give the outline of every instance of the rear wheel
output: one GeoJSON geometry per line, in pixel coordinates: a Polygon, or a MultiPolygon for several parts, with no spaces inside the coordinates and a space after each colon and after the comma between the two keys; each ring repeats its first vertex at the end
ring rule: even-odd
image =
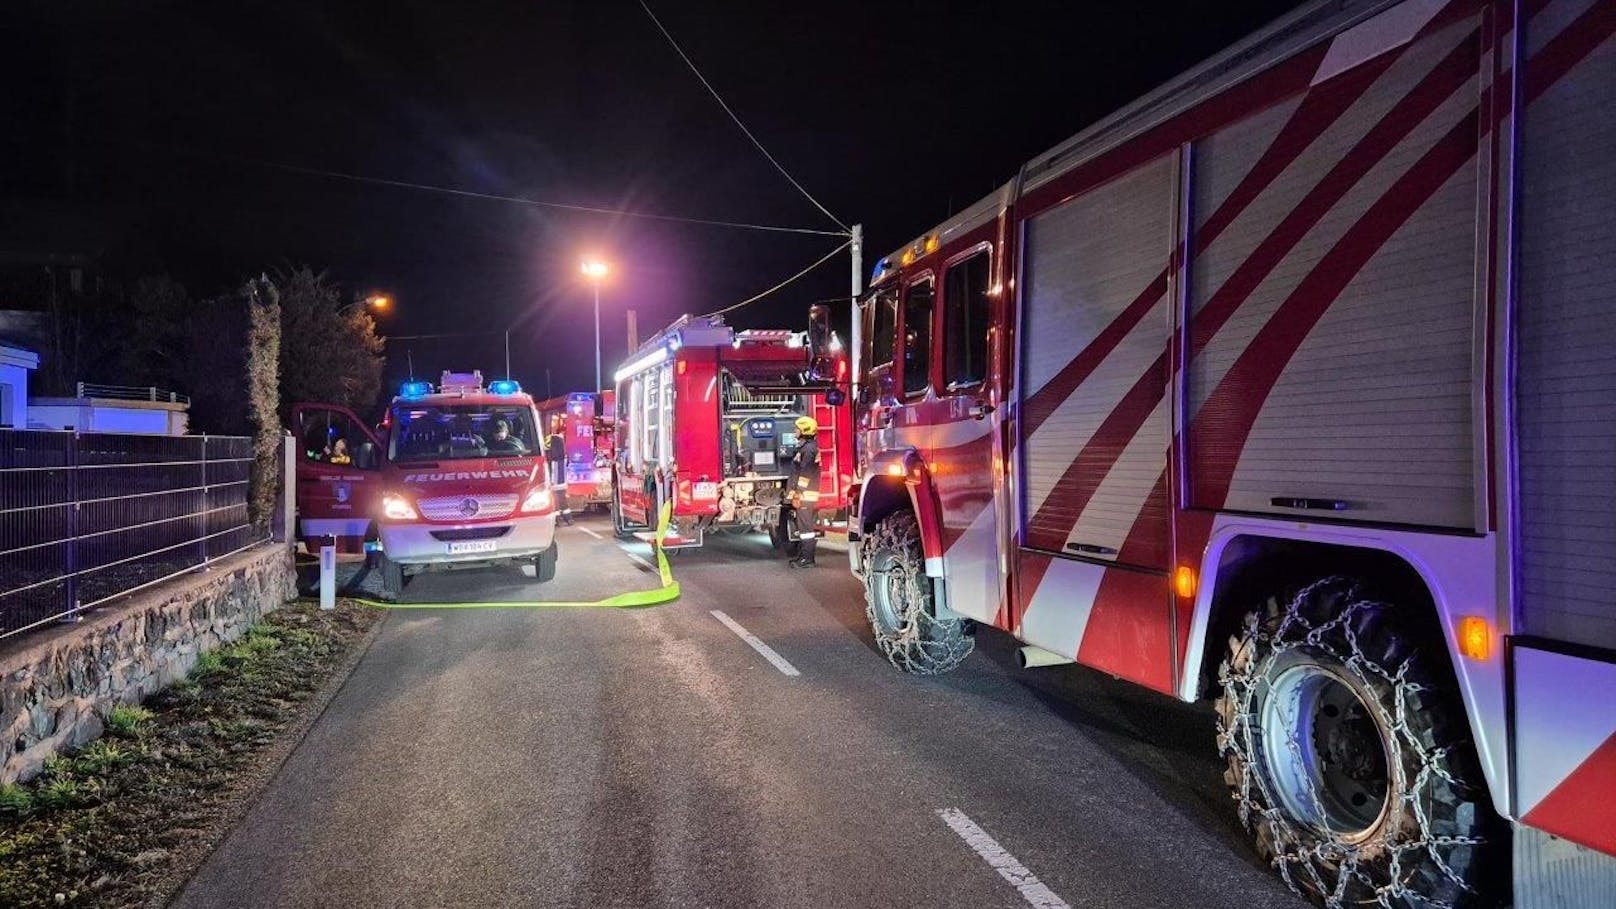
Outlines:
{"type": "Polygon", "coordinates": [[[864,579],[868,616],[878,648],[898,669],[922,675],[938,674],[952,670],[972,651],[974,644],[963,618],[938,616],[932,581],[924,573],[924,558],[918,522],[910,512],[899,512],[880,520],[865,542],[869,562],[864,579]]]}
{"type": "Polygon", "coordinates": [[[612,518],[614,533],[620,539],[632,539],[634,530],[623,515],[619,485],[615,474],[612,481],[612,500],[610,506],[610,513],[612,518]]]}
{"type": "Polygon", "coordinates": [[[789,527],[794,520],[794,514],[790,508],[782,507],[777,521],[769,527],[769,535],[771,544],[775,551],[795,559],[800,549],[800,541],[791,540],[789,527]]]}
{"type": "Polygon", "coordinates": [[[1338,577],[1316,581],[1288,600],[1276,598],[1247,618],[1219,672],[1224,691],[1217,703],[1219,745],[1227,763],[1226,778],[1258,849],[1293,889],[1332,909],[1362,905],[1421,907],[1484,905],[1500,862],[1493,860],[1492,819],[1463,708],[1438,660],[1419,648],[1391,605],[1367,598],[1356,580],[1338,577]]]}
{"type": "Polygon", "coordinates": [[[558,543],[553,541],[550,547],[542,553],[534,558],[536,582],[545,583],[553,580],[556,574],[558,559],[558,543]]]}

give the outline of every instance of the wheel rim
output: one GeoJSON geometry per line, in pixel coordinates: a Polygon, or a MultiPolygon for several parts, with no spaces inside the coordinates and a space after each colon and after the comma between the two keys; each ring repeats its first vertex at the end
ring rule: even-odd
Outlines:
{"type": "Polygon", "coordinates": [[[1268,780],[1283,810],[1298,823],[1346,842],[1363,841],[1379,827],[1389,808],[1391,791],[1389,734],[1376,712],[1347,678],[1327,667],[1310,662],[1288,667],[1273,677],[1259,711],[1262,756],[1268,780]]]}
{"type": "Polygon", "coordinates": [[[907,585],[907,580],[894,557],[885,552],[877,556],[870,572],[870,588],[873,616],[880,630],[887,634],[897,634],[903,626],[903,588],[907,585]]]}

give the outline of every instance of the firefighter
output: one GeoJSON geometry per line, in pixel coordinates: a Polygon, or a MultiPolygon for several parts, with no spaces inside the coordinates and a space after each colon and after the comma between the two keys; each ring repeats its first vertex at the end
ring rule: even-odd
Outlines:
{"type": "Polygon", "coordinates": [[[817,536],[817,503],[819,496],[820,469],[819,450],[817,439],[818,424],[812,417],[801,416],[794,423],[801,442],[787,477],[787,491],[794,509],[799,546],[797,556],[788,563],[794,568],[806,568],[814,565],[817,536]]]}
{"type": "Polygon", "coordinates": [[[551,484],[556,500],[556,506],[562,523],[569,525],[573,524],[572,512],[568,504],[567,492],[566,462],[564,424],[557,418],[551,421],[551,433],[546,441],[546,456],[551,474],[551,484]]]}

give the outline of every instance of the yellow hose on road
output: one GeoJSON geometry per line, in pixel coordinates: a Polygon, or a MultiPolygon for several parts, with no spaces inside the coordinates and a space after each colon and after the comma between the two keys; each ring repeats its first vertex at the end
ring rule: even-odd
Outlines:
{"type": "Polygon", "coordinates": [[[593,601],[518,601],[496,602],[410,603],[394,603],[351,597],[347,598],[368,606],[393,610],[416,609],[523,609],[546,608],[641,608],[664,604],[679,599],[680,586],[673,576],[661,544],[666,535],[671,515],[671,503],[664,503],[659,513],[657,529],[653,544],[661,586],[652,590],[632,591],[593,601]]]}

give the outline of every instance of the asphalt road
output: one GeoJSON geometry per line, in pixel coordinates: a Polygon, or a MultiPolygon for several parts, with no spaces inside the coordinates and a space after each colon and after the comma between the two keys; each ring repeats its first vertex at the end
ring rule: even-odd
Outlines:
{"type": "MultiPolygon", "coordinates": [[[[898,673],[872,649],[858,588],[839,553],[822,548],[818,569],[790,572],[758,538],[709,539],[708,547],[672,559],[685,595],[676,604],[643,610],[429,610],[392,612],[354,674],[258,803],[185,889],[179,907],[659,906],[664,907],[1303,907],[1255,858],[1235,822],[1213,750],[1211,714],[1074,667],[1018,671],[1010,639],[983,631],[975,654],[952,675],[924,680],[898,673]],[[748,644],[737,627],[771,650],[779,666],[748,644]]],[[[650,555],[645,546],[616,544],[603,521],[563,530],[558,578],[541,588],[513,568],[420,577],[408,590],[414,601],[595,598],[656,582],[629,554],[650,555]]]]}

